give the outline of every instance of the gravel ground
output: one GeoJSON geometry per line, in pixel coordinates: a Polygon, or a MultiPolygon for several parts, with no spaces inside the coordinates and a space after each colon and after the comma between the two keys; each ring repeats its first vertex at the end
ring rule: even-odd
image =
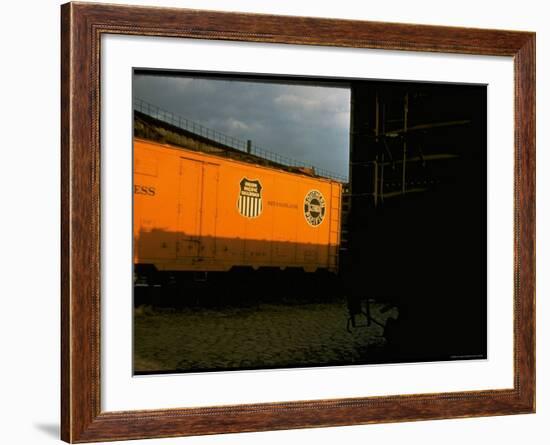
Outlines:
{"type": "MultiPolygon", "coordinates": [[[[295,305],[285,304],[264,304],[251,308],[197,309],[186,309],[175,311],[161,311],[142,306],[135,310],[134,323],[134,368],[136,372],[204,371],[209,370],[248,369],[349,364],[366,362],[369,347],[383,345],[382,328],[373,323],[370,327],[358,327],[350,333],[346,329],[348,313],[344,303],[316,303],[295,305]]],[[[380,305],[371,305],[372,316],[383,323],[389,317],[397,317],[395,310],[380,314],[380,305]]],[[[366,320],[361,319],[359,324],[364,325],[366,320]]]]}

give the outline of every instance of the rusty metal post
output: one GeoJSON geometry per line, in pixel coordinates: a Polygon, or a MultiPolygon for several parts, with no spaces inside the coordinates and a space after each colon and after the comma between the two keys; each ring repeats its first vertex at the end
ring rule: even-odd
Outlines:
{"type": "Polygon", "coordinates": [[[403,143],[403,152],[402,175],[402,193],[404,194],[406,190],[406,170],[407,148],[407,141],[408,119],[408,99],[409,97],[407,92],[404,98],[404,127],[403,138],[404,136],[403,143]]]}
{"type": "Polygon", "coordinates": [[[382,204],[384,201],[384,177],[385,157],[385,153],[382,153],[381,158],[380,178],[380,200],[382,204]]]}
{"type": "MultiPolygon", "coordinates": [[[[374,198],[374,206],[377,207],[378,201],[378,197],[379,193],[378,186],[378,153],[375,156],[375,160],[373,164],[374,174],[373,194],[374,198]]],[[[379,131],[380,127],[379,112],[379,96],[376,92],[375,107],[375,141],[378,152],[379,141],[379,131]]]]}
{"type": "Polygon", "coordinates": [[[379,183],[378,174],[378,163],[375,159],[372,163],[374,172],[373,179],[373,187],[374,205],[376,208],[378,201],[378,197],[379,193],[378,188],[379,183]]]}

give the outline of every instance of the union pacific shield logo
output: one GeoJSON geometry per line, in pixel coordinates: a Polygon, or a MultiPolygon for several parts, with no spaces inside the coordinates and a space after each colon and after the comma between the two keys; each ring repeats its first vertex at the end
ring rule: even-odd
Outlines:
{"type": "Polygon", "coordinates": [[[250,218],[257,218],[262,212],[262,198],[261,194],[262,186],[259,180],[251,180],[244,177],[240,182],[240,192],[237,204],[240,215],[250,218]]]}

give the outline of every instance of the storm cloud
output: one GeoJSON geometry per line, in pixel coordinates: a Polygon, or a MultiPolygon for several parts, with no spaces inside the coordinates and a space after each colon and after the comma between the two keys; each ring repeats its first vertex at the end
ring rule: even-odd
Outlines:
{"type": "Polygon", "coordinates": [[[236,80],[225,80],[196,77],[163,76],[142,74],[135,74],[133,85],[134,98],[143,100],[212,129],[243,140],[251,139],[254,145],[304,163],[325,169],[347,178],[349,161],[350,90],[343,88],[236,80]]]}

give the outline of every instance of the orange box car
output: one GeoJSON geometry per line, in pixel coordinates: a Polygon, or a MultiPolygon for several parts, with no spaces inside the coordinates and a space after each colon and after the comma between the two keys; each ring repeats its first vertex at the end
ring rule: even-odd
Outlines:
{"type": "Polygon", "coordinates": [[[228,271],[235,267],[300,268],[307,272],[323,269],[333,272],[337,272],[340,235],[342,184],[333,180],[284,170],[171,146],[135,138],[134,146],[134,264],[140,266],[152,266],[159,271],[228,271]]]}

